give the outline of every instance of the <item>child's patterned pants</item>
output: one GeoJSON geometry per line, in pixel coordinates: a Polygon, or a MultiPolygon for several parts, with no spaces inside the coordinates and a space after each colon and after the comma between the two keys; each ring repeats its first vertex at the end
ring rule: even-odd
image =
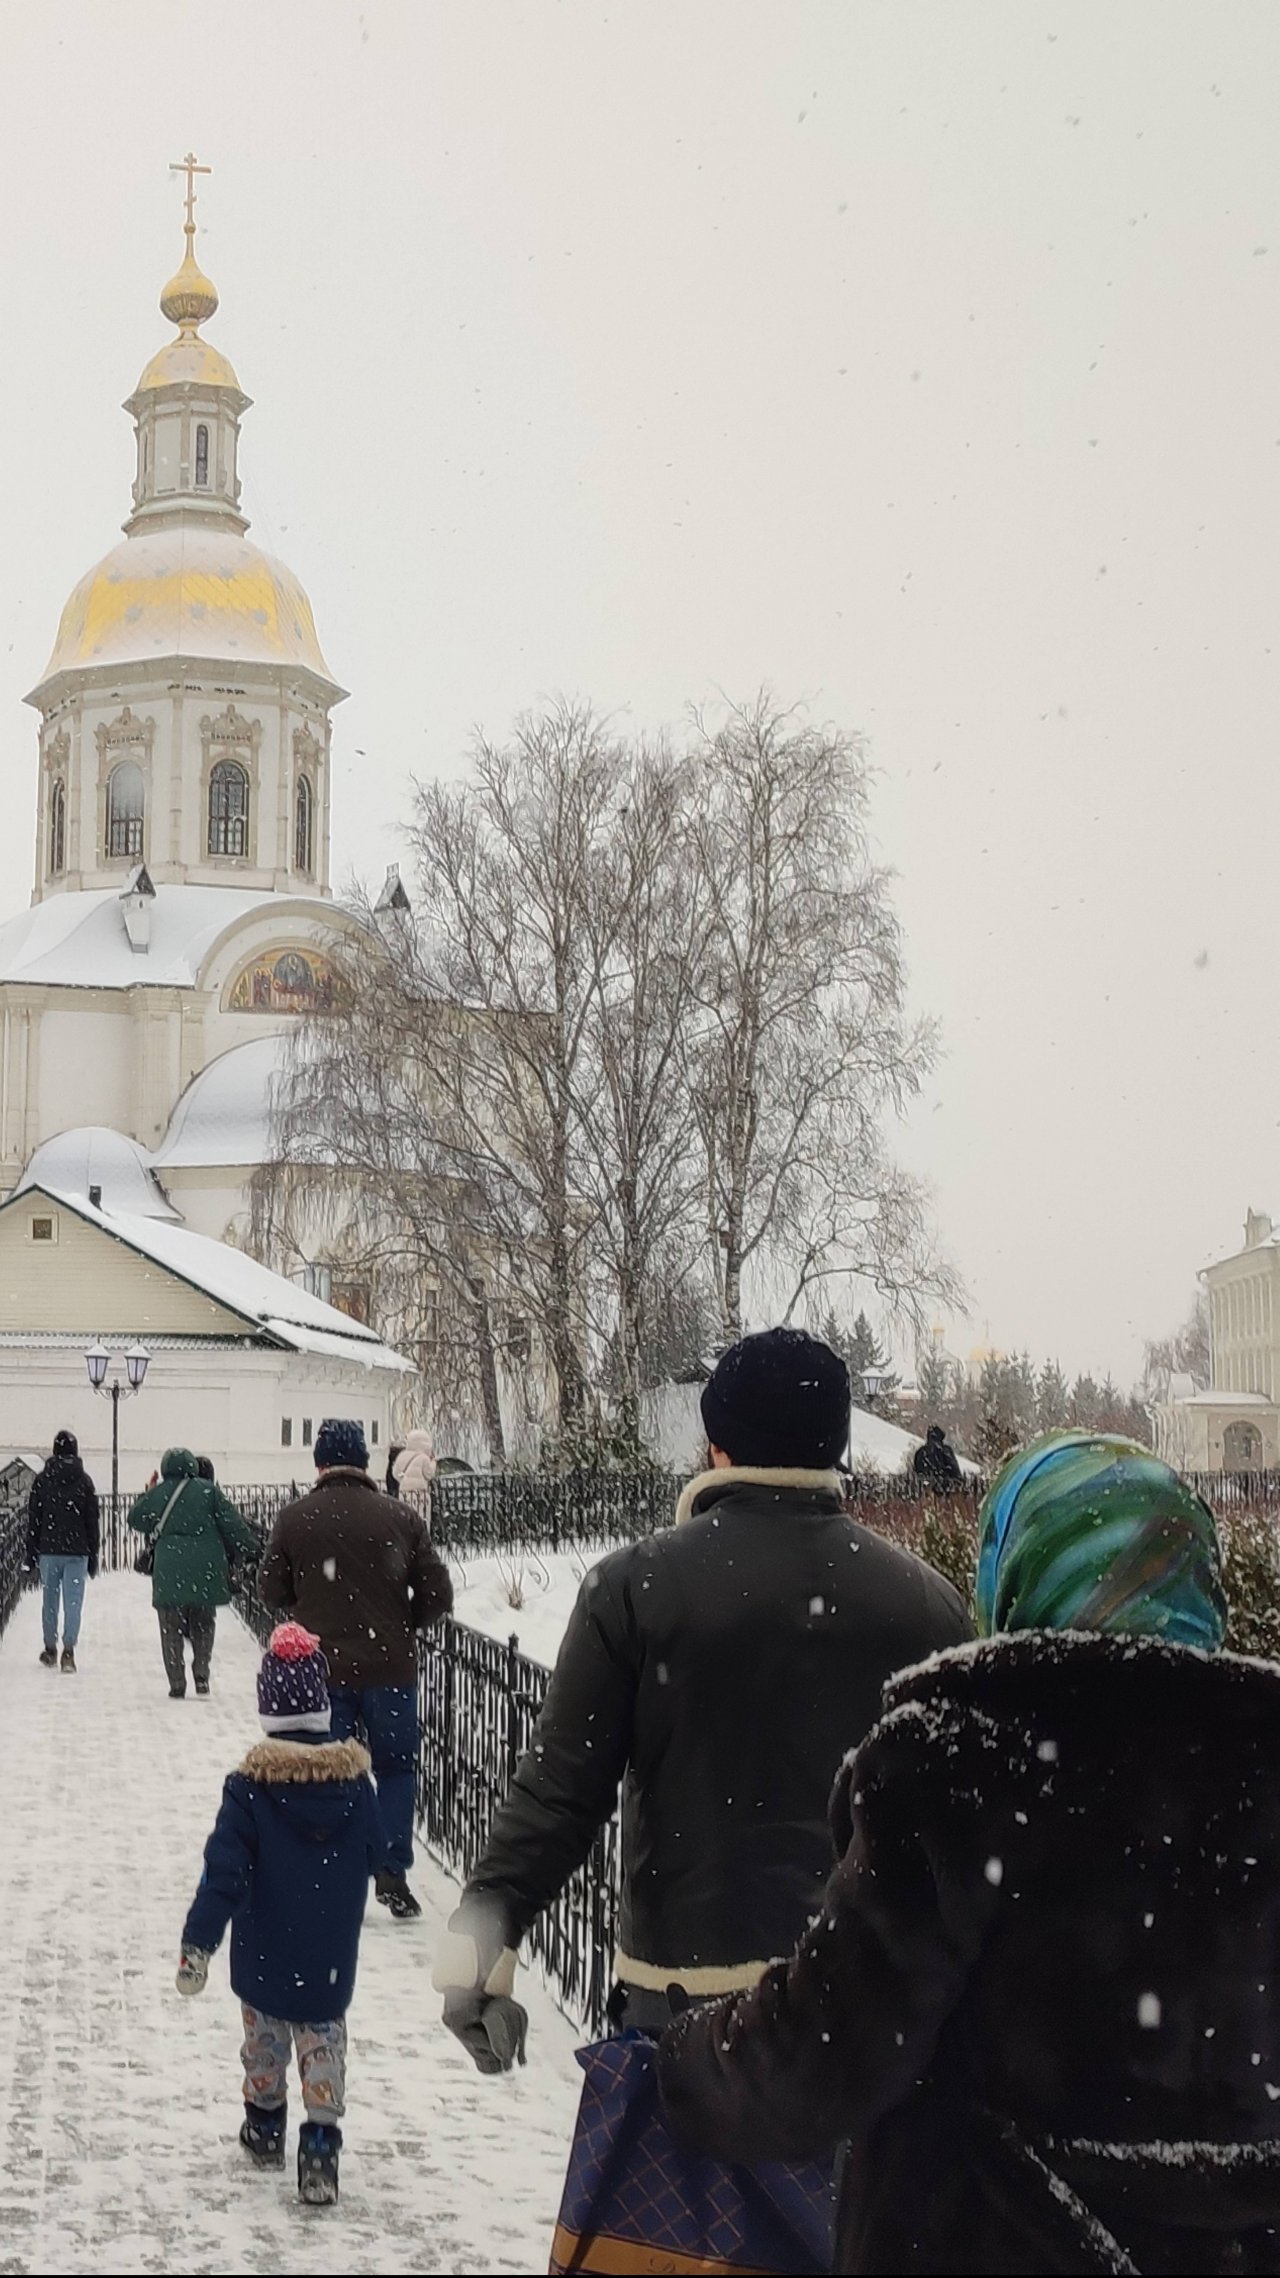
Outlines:
{"type": "Polygon", "coordinates": [[[292,2049],[295,2044],[307,2118],[321,2122],[342,2118],[345,2107],[345,2074],[347,2035],[345,2018],[319,2023],[289,2023],[269,2016],[242,2002],[245,2039],[242,2053],[245,2101],[267,2111],[282,2110],[287,2102],[288,2071],[292,2049]]]}

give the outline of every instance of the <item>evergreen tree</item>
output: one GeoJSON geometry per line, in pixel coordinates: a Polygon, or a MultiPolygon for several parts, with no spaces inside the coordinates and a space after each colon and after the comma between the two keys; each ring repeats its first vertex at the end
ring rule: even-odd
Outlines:
{"type": "Polygon", "coordinates": [[[917,1365],[917,1385],[921,1426],[939,1423],[949,1432],[955,1428],[955,1392],[953,1370],[945,1355],[931,1346],[921,1353],[917,1365]]]}
{"type": "Polygon", "coordinates": [[[1068,1423],[1070,1401],[1067,1382],[1058,1362],[1054,1360],[1045,1363],[1041,1370],[1037,1386],[1036,1419],[1039,1431],[1047,1432],[1063,1428],[1068,1423]]]}
{"type": "Polygon", "coordinates": [[[1078,1376],[1072,1388],[1069,1403],[1069,1422],[1075,1427],[1087,1430],[1098,1430],[1101,1413],[1101,1399],[1100,1388],[1091,1375],[1083,1374],[1078,1376]]]}
{"type": "Polygon", "coordinates": [[[897,1420],[898,1408],[896,1396],[901,1384],[900,1376],[892,1370],[888,1355],[876,1335],[864,1310],[860,1310],[851,1328],[833,1311],[829,1311],[819,1332],[825,1342],[845,1359],[850,1374],[854,1405],[891,1420],[897,1420]],[[863,1387],[866,1375],[878,1375],[880,1382],[875,1395],[868,1395],[863,1387]]]}
{"type": "Polygon", "coordinates": [[[994,1410],[985,1413],[973,1436],[972,1447],[973,1458],[989,1475],[998,1469],[1017,1442],[1008,1420],[994,1410]]]}
{"type": "Polygon", "coordinates": [[[1029,1353],[1025,1352],[1008,1365],[1007,1376],[1008,1391],[1007,1396],[1011,1419],[1018,1442],[1028,1441],[1035,1436],[1038,1428],[1038,1403],[1036,1375],[1029,1353]]]}

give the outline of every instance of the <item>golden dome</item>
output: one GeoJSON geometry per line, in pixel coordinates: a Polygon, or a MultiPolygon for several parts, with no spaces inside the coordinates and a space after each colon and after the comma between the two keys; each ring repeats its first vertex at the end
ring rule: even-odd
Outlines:
{"type": "Polygon", "coordinates": [[[290,569],[238,535],[216,527],[183,526],[140,532],[121,543],[81,580],[65,607],[42,685],[64,671],[182,657],[231,663],[285,665],[303,668],[335,686],[319,645],[309,599],[290,569]]]}
{"type": "Polygon", "coordinates": [[[136,393],[182,383],[228,388],[241,392],[237,374],[227,358],[214,346],[192,331],[184,331],[174,340],[169,342],[150,360],[139,381],[136,393]]]}
{"type": "Polygon", "coordinates": [[[217,290],[200,269],[194,254],[194,225],[189,225],[186,254],[180,268],[164,288],[160,297],[161,312],[172,322],[184,328],[195,327],[215,314],[219,304],[217,290]]]}

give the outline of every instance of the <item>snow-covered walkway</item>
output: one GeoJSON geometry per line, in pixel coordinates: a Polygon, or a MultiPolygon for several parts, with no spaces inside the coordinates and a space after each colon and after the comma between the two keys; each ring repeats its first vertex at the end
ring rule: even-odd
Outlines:
{"type": "Polygon", "coordinates": [[[482,2081],[441,2026],[429,1981],[431,1950],[453,1887],[422,1860],[414,1878],[426,1911],[422,1923],[401,1927],[370,1907],[353,2010],[342,2202],[336,2210],[300,2210],[292,2175],[250,2173],[235,2140],[240,2117],[239,2012],[227,1986],[225,1945],[202,1999],[184,2000],[173,1987],[180,1932],[225,1776],[255,1737],[256,1646],[231,1613],[221,1615],[210,1703],[169,1701],[146,1583],[122,1574],[90,1585],[76,1678],[41,1669],[37,1600],[25,1597],[0,1645],[0,2063],[0,2273],[529,2272],[544,2269],[578,2097],[573,2034],[536,1985],[523,1985],[532,2020],[529,2069],[497,2083],[482,2081]]]}

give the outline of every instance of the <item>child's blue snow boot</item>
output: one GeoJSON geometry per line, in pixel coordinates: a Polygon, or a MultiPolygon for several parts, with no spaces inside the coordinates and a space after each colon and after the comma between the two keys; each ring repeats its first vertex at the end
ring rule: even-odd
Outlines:
{"type": "Polygon", "coordinates": [[[256,2164],[263,2167],[283,2168],[285,2156],[286,2113],[283,2108],[271,2110],[246,2102],[244,2119],[240,2132],[240,2142],[251,2155],[256,2164]]]}
{"type": "Polygon", "coordinates": [[[310,2205],[328,2205],[336,2203],[339,2195],[338,2175],[342,2133],[336,2125],[308,2121],[301,2127],[298,2150],[298,2185],[301,2202],[310,2205]]]}

